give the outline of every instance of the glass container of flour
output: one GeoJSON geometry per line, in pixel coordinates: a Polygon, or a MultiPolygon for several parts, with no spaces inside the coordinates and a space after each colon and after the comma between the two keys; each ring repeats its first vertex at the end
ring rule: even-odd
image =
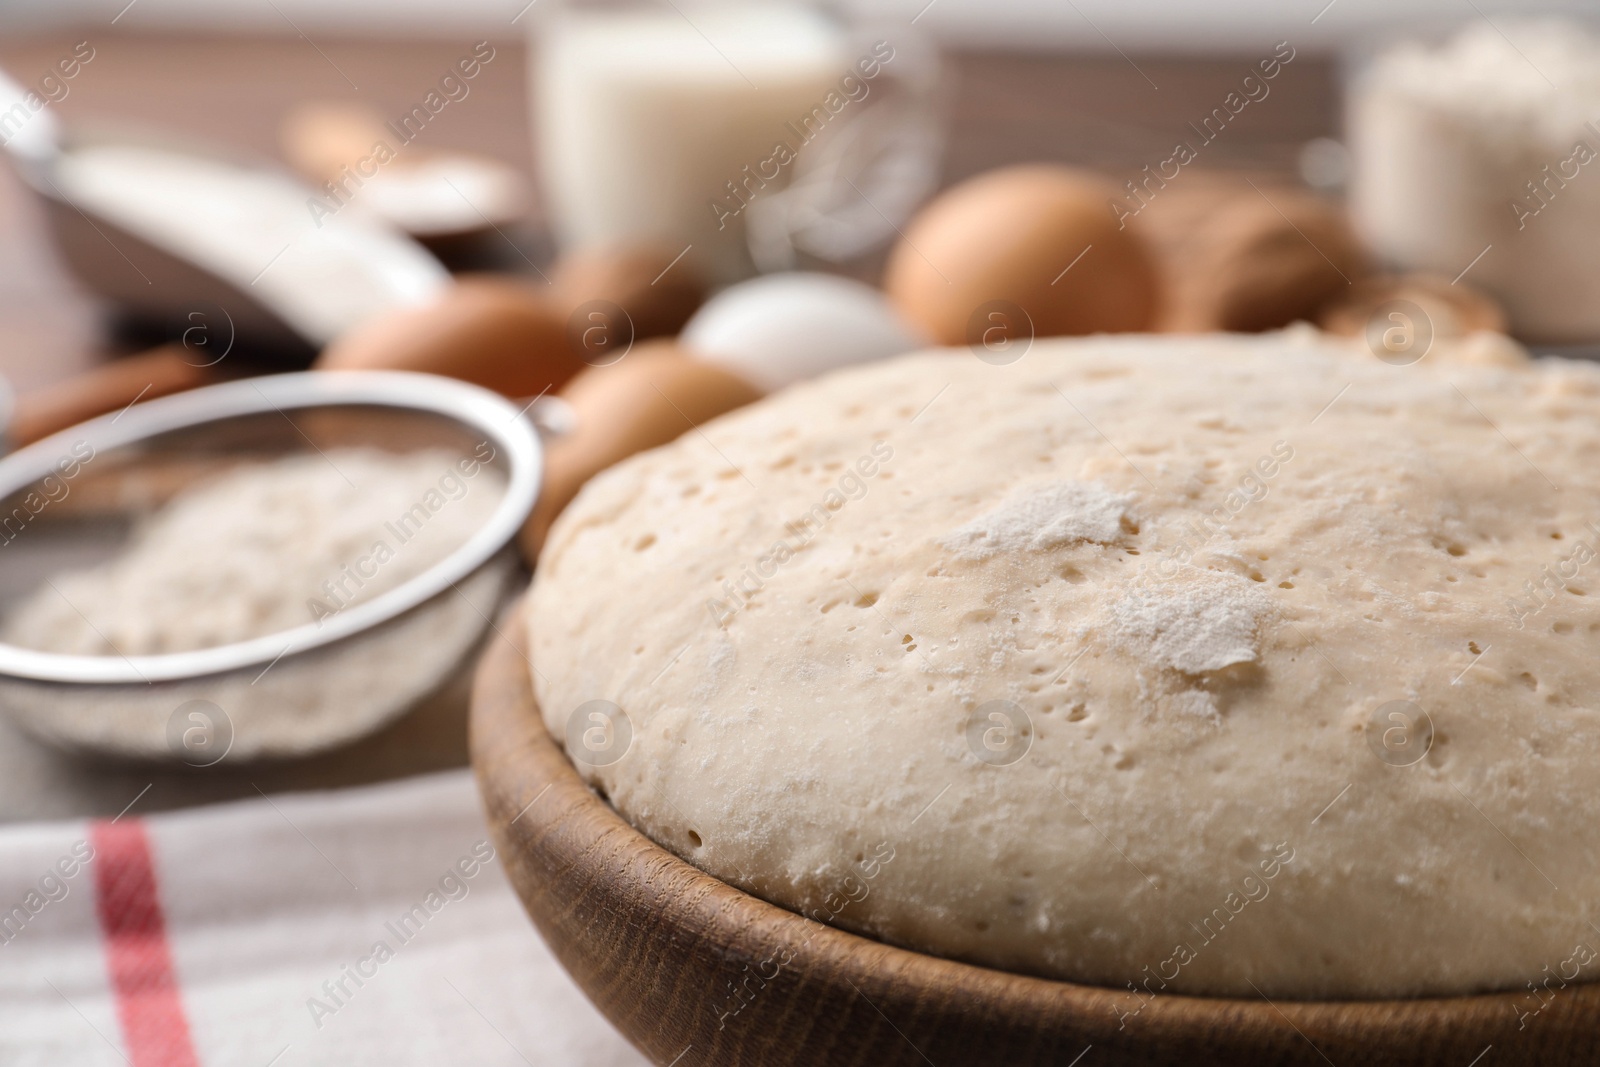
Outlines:
{"type": "Polygon", "coordinates": [[[363,736],[407,710],[453,675],[481,642],[520,568],[511,543],[536,497],[541,462],[538,439],[514,404],[475,386],[422,374],[316,372],[237,381],[143,404],[55,435],[0,461],[0,708],[31,734],[67,749],[194,765],[307,755],[363,736]]]}
{"type": "Polygon", "coordinates": [[[1551,20],[1504,21],[1495,25],[1478,19],[1442,43],[1411,42],[1382,49],[1352,79],[1346,111],[1352,161],[1350,196],[1352,215],[1366,243],[1397,267],[1432,272],[1485,289],[1503,301],[1517,337],[1540,344],[1593,344],[1600,339],[1600,245],[1593,236],[1600,223],[1600,38],[1581,25],[1551,20]]]}
{"type": "Polygon", "coordinates": [[[848,191],[850,208],[874,212],[857,223],[868,231],[890,233],[935,178],[938,140],[925,131],[930,75],[908,25],[891,35],[847,25],[815,8],[787,3],[676,2],[601,4],[570,0],[552,5],[535,18],[532,90],[543,192],[558,241],[567,248],[646,239],[680,247],[693,267],[719,285],[746,277],[757,267],[747,243],[751,214],[766,210],[809,167],[827,160],[831,173],[828,193],[805,205],[813,216],[831,208],[848,191]],[[895,158],[896,166],[859,169],[853,177],[827,147],[866,110],[869,97],[886,94],[891,83],[915,99],[914,117],[872,131],[871,140],[895,158]]]}

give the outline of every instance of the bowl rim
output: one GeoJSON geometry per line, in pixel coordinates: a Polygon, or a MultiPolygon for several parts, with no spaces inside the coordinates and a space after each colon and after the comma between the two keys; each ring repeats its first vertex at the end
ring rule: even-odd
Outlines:
{"type": "Polygon", "coordinates": [[[0,676],[69,684],[131,684],[192,679],[272,663],[292,652],[298,654],[334,643],[387,622],[434,598],[483,565],[515,537],[536,501],[543,477],[542,444],[532,424],[511,401],[483,387],[435,375],[401,371],[315,371],[264,376],[220,383],[134,405],[58,432],[0,459],[0,500],[57,471],[56,464],[77,445],[87,443],[91,461],[100,451],[130,446],[167,432],[274,411],[289,419],[287,410],[353,405],[397,408],[445,416],[479,433],[506,456],[510,474],[506,491],[490,518],[448,557],[398,587],[328,618],[247,640],[198,650],[154,655],[72,655],[28,649],[0,641],[0,676]]]}

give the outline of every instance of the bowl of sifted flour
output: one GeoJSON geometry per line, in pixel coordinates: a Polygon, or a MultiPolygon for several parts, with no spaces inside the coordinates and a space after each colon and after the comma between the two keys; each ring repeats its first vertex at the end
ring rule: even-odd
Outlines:
{"type": "Polygon", "coordinates": [[[448,680],[478,647],[521,569],[510,542],[536,500],[542,464],[538,437],[514,405],[479,387],[421,374],[319,372],[233,382],[143,404],[58,434],[0,460],[0,708],[30,734],[69,750],[199,765],[307,755],[354,740],[393,720],[448,680]]]}

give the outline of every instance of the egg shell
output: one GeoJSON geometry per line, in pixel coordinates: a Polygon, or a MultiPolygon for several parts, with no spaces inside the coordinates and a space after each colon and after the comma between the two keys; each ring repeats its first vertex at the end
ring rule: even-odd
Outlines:
{"type": "Polygon", "coordinates": [[[679,340],[682,347],[711,362],[719,364],[768,391],[848,365],[885,358],[926,346],[929,341],[909,325],[878,290],[852,279],[822,273],[794,272],[769,275],[734,285],[713,297],[687,324],[679,340]]]}
{"type": "Polygon", "coordinates": [[[444,375],[479,384],[511,397],[533,396],[566,383],[585,364],[569,338],[565,319],[551,299],[531,284],[496,276],[463,277],[428,304],[379,316],[351,329],[327,347],[314,364],[315,368],[406,370],[444,375]]]}
{"type": "Polygon", "coordinates": [[[339,176],[340,170],[371,154],[376,143],[383,142],[389,137],[383,113],[367,105],[342,101],[305,101],[290,109],[280,124],[279,141],[285,157],[305,176],[318,185],[339,176]]]}
{"type": "Polygon", "coordinates": [[[584,369],[560,394],[576,416],[573,431],[547,444],[544,482],[535,508],[518,541],[530,565],[535,561],[551,523],[592,476],[635,453],[667,443],[703,422],[760,398],[763,392],[727,369],[696,359],[670,341],[659,340],[640,343],[617,363],[584,369]]]}
{"type": "Polygon", "coordinates": [[[705,300],[708,287],[692,256],[681,255],[683,249],[645,243],[579,249],[562,256],[551,277],[554,298],[567,316],[593,301],[606,301],[620,306],[631,319],[635,340],[677,334],[705,300]]]}
{"type": "Polygon", "coordinates": [[[1001,301],[1022,308],[1031,322],[1033,337],[1149,329],[1155,318],[1158,294],[1157,274],[1151,256],[1138,236],[1117,222],[1108,206],[1117,191],[1110,183],[1088,172],[1062,166],[1028,165],[995,170],[960,183],[936,197],[911,222],[889,258],[884,286],[890,299],[912,323],[942,345],[971,344],[983,334],[986,305],[1001,301]]]}
{"type": "Polygon", "coordinates": [[[481,154],[408,145],[404,152],[391,156],[375,156],[377,146],[393,140],[383,112],[365,104],[339,100],[306,101],[290,109],[280,125],[279,140],[284,157],[316,186],[332,181],[342,192],[336,200],[351,194],[359,209],[377,216],[426,241],[443,242],[452,237],[480,233],[526,212],[528,183],[516,169],[499,160],[481,154]]]}

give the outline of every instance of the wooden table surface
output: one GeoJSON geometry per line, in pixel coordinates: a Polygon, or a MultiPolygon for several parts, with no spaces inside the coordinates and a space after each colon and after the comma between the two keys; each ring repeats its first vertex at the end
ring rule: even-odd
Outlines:
{"type": "MultiPolygon", "coordinates": [[[[293,105],[307,100],[360,101],[387,115],[407,112],[473,44],[472,40],[391,41],[107,35],[93,31],[94,57],[70,83],[68,96],[50,107],[64,120],[160,128],[279,161],[278,124],[293,105]]],[[[1256,58],[969,53],[947,56],[950,92],[945,177],[947,183],[1008,162],[1047,160],[1094,166],[1122,180],[1167,156],[1188,127],[1235,89],[1256,58]]],[[[340,754],[252,775],[153,774],[146,769],[92,766],[44,751],[0,722],[0,820],[115,813],[145,788],[138,810],[153,810],[272,790],[352,784],[465,763],[464,690],[459,685],[383,735],[340,754]]],[[[0,373],[23,392],[56,381],[114,354],[118,347],[105,334],[100,309],[71,283],[52,254],[36,208],[11,172],[0,169],[0,373]]],[[[1301,53],[1273,83],[1270,99],[1250,109],[1207,148],[1206,167],[1292,178],[1300,145],[1338,130],[1336,67],[1330,59],[1301,53]]],[[[496,41],[495,57],[471,84],[471,93],[423,132],[427,144],[489,153],[531,173],[534,162],[526,89],[527,52],[519,40],[496,41]]],[[[19,82],[33,83],[88,33],[0,41],[0,65],[19,82]]],[[[538,216],[507,233],[497,261],[515,265],[549,255],[538,216]]]]}

